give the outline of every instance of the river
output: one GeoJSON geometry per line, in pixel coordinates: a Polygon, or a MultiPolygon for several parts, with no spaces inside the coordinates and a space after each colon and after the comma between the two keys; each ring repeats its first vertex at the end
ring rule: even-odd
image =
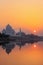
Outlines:
{"type": "MultiPolygon", "coordinates": [[[[14,48],[13,46],[13,48],[9,54],[8,55],[5,48],[4,50],[2,46],[0,46],[0,65],[43,65],[43,42],[37,42],[39,43],[35,43],[31,45],[32,44],[26,44],[20,48],[20,47],[16,45],[14,48]],[[35,45],[37,46],[34,46],[35,45]]],[[[12,42],[12,44],[13,44],[13,43],[12,42]]],[[[10,48],[10,47],[9,46],[9,48],[10,48]]]]}

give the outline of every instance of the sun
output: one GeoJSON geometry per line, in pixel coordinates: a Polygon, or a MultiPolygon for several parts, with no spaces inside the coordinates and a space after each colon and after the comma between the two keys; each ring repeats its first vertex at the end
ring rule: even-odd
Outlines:
{"type": "Polygon", "coordinates": [[[36,33],[36,30],[32,31],[35,33],[36,33]]]}
{"type": "Polygon", "coordinates": [[[37,47],[34,43],[34,48],[36,48],[37,47]]]}

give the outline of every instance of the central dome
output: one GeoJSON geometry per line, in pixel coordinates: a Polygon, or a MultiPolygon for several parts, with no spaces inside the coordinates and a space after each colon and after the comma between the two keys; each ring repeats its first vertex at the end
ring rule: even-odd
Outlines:
{"type": "Polygon", "coordinates": [[[12,36],[16,35],[15,34],[15,32],[9,24],[8,24],[5,29],[3,29],[2,33],[12,36]]]}

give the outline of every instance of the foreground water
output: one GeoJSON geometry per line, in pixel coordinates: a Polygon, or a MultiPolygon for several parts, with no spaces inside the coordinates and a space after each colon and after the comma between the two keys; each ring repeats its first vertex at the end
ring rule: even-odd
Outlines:
{"type": "Polygon", "coordinates": [[[43,65],[43,42],[37,42],[39,43],[35,43],[31,45],[32,44],[27,44],[24,46],[22,46],[22,48],[17,47],[19,46],[15,46],[15,48],[13,48],[11,52],[8,54],[7,54],[5,49],[2,48],[2,46],[0,46],[0,65],[43,65]],[[36,45],[36,47],[33,46],[36,45]]]}

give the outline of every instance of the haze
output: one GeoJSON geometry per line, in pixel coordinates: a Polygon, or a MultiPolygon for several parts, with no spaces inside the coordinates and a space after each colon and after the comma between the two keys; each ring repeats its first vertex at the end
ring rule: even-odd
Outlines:
{"type": "MultiPolygon", "coordinates": [[[[9,24],[15,29],[17,29],[21,27],[24,31],[29,32],[30,30],[33,34],[33,32],[35,29],[39,35],[40,34],[39,30],[40,32],[42,29],[42,33],[43,32],[43,0],[0,0],[0,30],[1,30],[8,24],[9,24]]],[[[42,35],[43,35],[43,34],[42,34],[42,35]]]]}

